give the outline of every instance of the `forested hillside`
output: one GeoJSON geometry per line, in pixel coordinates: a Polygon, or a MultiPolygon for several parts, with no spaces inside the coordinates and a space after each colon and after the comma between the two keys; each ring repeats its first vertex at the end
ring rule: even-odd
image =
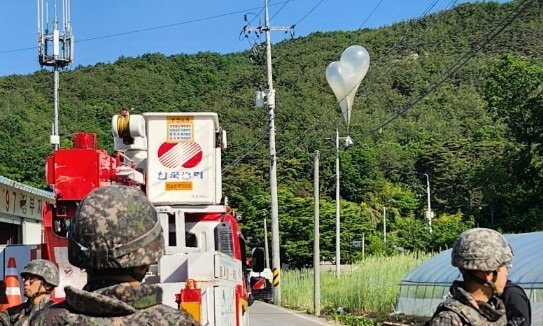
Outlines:
{"type": "MultiPolygon", "coordinates": [[[[276,128],[277,134],[280,227],[282,234],[282,261],[295,265],[309,264],[312,258],[313,152],[321,151],[321,243],[324,259],[332,259],[334,250],[334,190],[335,148],[326,137],[334,137],[336,122],[342,135],[348,135],[339,113],[339,106],[326,81],[325,69],[348,45],[359,44],[367,48],[371,57],[370,69],[356,96],[349,135],[354,139],[354,146],[341,151],[342,251],[344,262],[359,255],[350,250],[351,240],[360,240],[364,232],[369,253],[390,252],[399,247],[409,250],[437,250],[448,245],[462,229],[475,225],[493,227],[509,232],[543,230],[543,1],[537,0],[492,41],[484,42],[484,36],[501,26],[503,19],[512,13],[520,2],[463,4],[451,10],[381,28],[342,32],[318,33],[275,44],[273,50],[275,88],[277,92],[276,128]],[[477,44],[486,45],[476,55],[428,96],[423,97],[458,60],[475,49],[477,44]],[[436,213],[433,234],[427,231],[423,215],[426,203],[425,174],[429,174],[432,190],[432,208],[436,213]],[[389,237],[386,246],[382,241],[382,207],[387,206],[389,237]],[[398,114],[398,118],[385,125],[385,121],[398,114]]],[[[219,113],[222,125],[228,132],[229,147],[223,155],[224,194],[243,216],[244,232],[253,238],[253,246],[263,240],[263,217],[269,215],[267,111],[254,107],[254,90],[266,86],[265,51],[226,55],[207,53],[169,56],[147,54],[137,58],[119,58],[115,63],[76,68],[61,74],[60,103],[61,146],[71,146],[71,133],[81,130],[96,132],[101,145],[111,150],[110,118],[122,107],[134,107],[134,113],[153,111],[213,111],[219,113]]],[[[0,174],[35,186],[44,186],[44,159],[51,150],[48,142],[52,111],[52,74],[46,70],[30,75],[0,77],[0,174]]]]}

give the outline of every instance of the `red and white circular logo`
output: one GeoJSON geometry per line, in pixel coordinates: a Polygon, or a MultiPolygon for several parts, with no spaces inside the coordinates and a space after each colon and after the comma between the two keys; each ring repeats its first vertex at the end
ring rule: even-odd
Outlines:
{"type": "Polygon", "coordinates": [[[199,144],[193,141],[184,141],[186,142],[172,143],[163,143],[158,150],[158,156],[160,163],[166,167],[171,168],[183,167],[186,168],[192,168],[196,166],[201,162],[203,155],[202,149],[199,144]]]}

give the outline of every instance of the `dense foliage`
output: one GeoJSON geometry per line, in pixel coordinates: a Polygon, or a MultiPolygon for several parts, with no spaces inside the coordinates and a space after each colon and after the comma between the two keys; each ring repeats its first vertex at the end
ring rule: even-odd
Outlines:
{"type": "MultiPolygon", "coordinates": [[[[353,240],[361,240],[364,233],[367,253],[384,253],[396,250],[438,250],[447,246],[461,230],[476,225],[498,228],[508,232],[522,232],[542,229],[543,197],[543,2],[537,1],[436,90],[422,98],[441,76],[488,33],[500,26],[501,21],[519,4],[514,1],[503,4],[490,2],[460,5],[451,10],[381,28],[342,32],[317,33],[277,44],[273,49],[275,87],[277,92],[276,126],[277,130],[279,201],[282,261],[297,266],[310,264],[312,257],[313,212],[312,185],[314,150],[321,152],[321,243],[323,260],[333,260],[335,225],[334,187],[335,150],[326,137],[334,137],[335,125],[339,123],[342,136],[348,133],[339,119],[339,107],[326,82],[324,71],[330,62],[338,59],[343,49],[352,44],[365,45],[371,56],[370,70],[355,99],[352,124],[349,133],[356,144],[341,152],[342,260],[351,261],[361,253],[351,247],[353,240]],[[428,174],[431,182],[432,208],[436,213],[432,234],[428,232],[423,215],[426,203],[424,174],[428,174]],[[388,242],[382,240],[382,207],[388,210],[388,242]],[[414,103],[418,103],[385,127],[382,122],[414,103]]],[[[229,132],[229,147],[223,158],[224,193],[243,216],[246,236],[253,237],[253,245],[263,242],[263,216],[269,216],[267,112],[254,107],[253,92],[265,84],[264,52],[227,54],[204,53],[166,57],[160,54],[147,54],[137,58],[119,58],[115,63],[76,68],[61,74],[60,122],[62,145],[69,146],[71,133],[81,130],[97,132],[101,145],[111,150],[110,118],[122,106],[134,107],[134,113],[153,111],[214,111],[219,113],[223,127],[229,132]]],[[[52,78],[50,72],[40,71],[28,76],[13,75],[0,78],[0,174],[36,186],[44,186],[44,160],[50,149],[48,144],[52,107],[52,78]]]]}

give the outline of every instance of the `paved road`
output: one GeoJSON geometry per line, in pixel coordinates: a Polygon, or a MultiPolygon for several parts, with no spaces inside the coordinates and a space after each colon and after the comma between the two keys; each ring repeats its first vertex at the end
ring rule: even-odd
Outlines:
{"type": "Polygon", "coordinates": [[[321,318],[317,318],[302,312],[293,311],[270,304],[264,303],[256,300],[250,308],[250,322],[251,326],[319,326],[327,326],[334,325],[321,318]]]}

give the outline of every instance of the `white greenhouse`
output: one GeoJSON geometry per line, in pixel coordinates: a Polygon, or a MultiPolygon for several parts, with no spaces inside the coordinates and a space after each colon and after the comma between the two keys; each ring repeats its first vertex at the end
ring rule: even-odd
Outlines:
{"type": "MultiPolygon", "coordinates": [[[[452,281],[462,279],[458,269],[451,266],[451,248],[427,260],[415,268],[401,281],[397,307],[397,313],[416,316],[432,316],[437,306],[449,292],[452,281]]],[[[543,325],[543,232],[512,234],[505,235],[511,246],[515,255],[512,264],[512,268],[508,278],[523,287],[531,301],[532,313],[532,325],[543,325]]]]}

